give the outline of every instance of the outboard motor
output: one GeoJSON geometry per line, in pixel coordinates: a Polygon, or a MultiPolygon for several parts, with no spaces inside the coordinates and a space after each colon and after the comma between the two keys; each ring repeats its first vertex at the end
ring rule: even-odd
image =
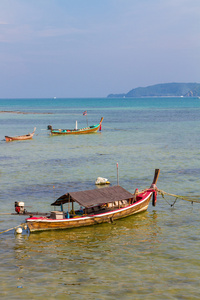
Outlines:
{"type": "Polygon", "coordinates": [[[19,214],[24,214],[25,210],[24,207],[24,202],[15,202],[15,211],[19,214]]]}
{"type": "Polygon", "coordinates": [[[47,130],[52,130],[52,126],[50,125],[48,125],[47,128],[47,130]]]}

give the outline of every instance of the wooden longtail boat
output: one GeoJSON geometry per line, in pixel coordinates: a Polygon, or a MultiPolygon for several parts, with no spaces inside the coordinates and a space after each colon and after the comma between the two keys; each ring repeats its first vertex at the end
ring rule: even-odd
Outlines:
{"type": "Polygon", "coordinates": [[[94,225],[106,222],[112,222],[115,220],[122,218],[147,210],[151,198],[153,195],[153,205],[155,205],[156,199],[156,185],[160,170],[156,168],[153,182],[150,188],[143,190],[145,191],[140,192],[136,189],[135,193],[133,194],[124,189],[120,186],[107,187],[103,188],[79,192],[75,192],[67,193],[59,198],[53,203],[50,205],[57,206],[61,206],[61,211],[52,211],[49,216],[43,217],[37,217],[31,216],[26,219],[27,225],[30,231],[30,232],[61,229],[66,229],[85,226],[94,225]],[[74,203],[77,203],[81,206],[79,210],[74,211],[74,203]],[[68,211],[66,212],[63,211],[63,204],[67,203],[68,211]]]}
{"type": "Polygon", "coordinates": [[[103,120],[103,116],[98,124],[94,125],[83,128],[77,129],[53,129],[51,125],[48,125],[47,129],[50,130],[52,135],[60,135],[77,134],[85,134],[94,133],[98,131],[98,130],[101,131],[101,125],[103,120]]]}
{"type": "Polygon", "coordinates": [[[26,135],[12,137],[10,136],[5,136],[6,142],[17,140],[25,140],[32,139],[33,135],[34,135],[36,128],[37,127],[35,127],[33,132],[26,135]]]}

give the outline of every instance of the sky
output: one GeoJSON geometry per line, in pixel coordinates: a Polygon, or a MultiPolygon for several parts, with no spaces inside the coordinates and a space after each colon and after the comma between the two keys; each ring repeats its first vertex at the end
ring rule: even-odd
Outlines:
{"type": "Polygon", "coordinates": [[[0,98],[35,98],[62,97],[66,98],[87,97],[105,97],[109,94],[126,93],[134,88],[147,86],[160,83],[181,82],[200,82],[200,0],[194,0],[0,0],[0,98]]]}

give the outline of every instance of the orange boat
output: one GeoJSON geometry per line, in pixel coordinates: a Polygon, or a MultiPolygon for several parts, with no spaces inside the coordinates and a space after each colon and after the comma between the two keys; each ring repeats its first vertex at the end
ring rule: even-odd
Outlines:
{"type": "Polygon", "coordinates": [[[155,207],[157,190],[156,185],[160,170],[156,168],[153,182],[151,187],[140,192],[136,189],[134,194],[131,193],[119,186],[107,187],[99,189],[67,193],[60,197],[53,203],[50,205],[62,207],[60,211],[52,211],[49,216],[38,217],[30,216],[26,221],[30,232],[65,229],[94,225],[106,222],[112,222],[115,220],[129,216],[147,210],[149,203],[152,197],[152,203],[155,207]],[[80,209],[74,211],[74,203],[80,205],[80,209]],[[63,211],[63,205],[67,203],[67,211],[63,211]]]}
{"type": "Polygon", "coordinates": [[[35,132],[36,128],[37,127],[35,127],[33,132],[26,135],[12,137],[10,136],[5,136],[6,142],[8,142],[16,140],[25,140],[32,139],[33,136],[35,132]]]}

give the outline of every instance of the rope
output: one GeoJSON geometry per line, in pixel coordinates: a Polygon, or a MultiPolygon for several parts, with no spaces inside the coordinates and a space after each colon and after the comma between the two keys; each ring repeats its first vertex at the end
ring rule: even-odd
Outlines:
{"type": "Polygon", "coordinates": [[[0,233],[1,234],[12,230],[25,225],[26,224],[22,224],[18,225],[12,228],[5,230],[1,232],[0,233]]]}
{"type": "Polygon", "coordinates": [[[193,202],[200,203],[200,196],[185,196],[177,195],[165,192],[165,191],[158,189],[157,188],[157,192],[167,201],[164,196],[166,195],[168,196],[175,197],[176,199],[173,205],[170,206],[173,206],[174,205],[177,199],[179,199],[187,201],[193,203],[193,202]]]}
{"type": "MultiPolygon", "coordinates": [[[[173,207],[178,199],[190,202],[193,204],[193,202],[200,203],[200,196],[196,195],[198,196],[185,196],[177,195],[170,193],[164,192],[166,191],[161,190],[156,187],[156,189],[155,189],[171,207],[173,207]],[[165,195],[170,196],[175,198],[175,200],[173,204],[169,203],[165,197],[165,195]]],[[[138,191],[138,193],[142,193],[148,190],[148,188],[141,191],[138,191]]]]}

